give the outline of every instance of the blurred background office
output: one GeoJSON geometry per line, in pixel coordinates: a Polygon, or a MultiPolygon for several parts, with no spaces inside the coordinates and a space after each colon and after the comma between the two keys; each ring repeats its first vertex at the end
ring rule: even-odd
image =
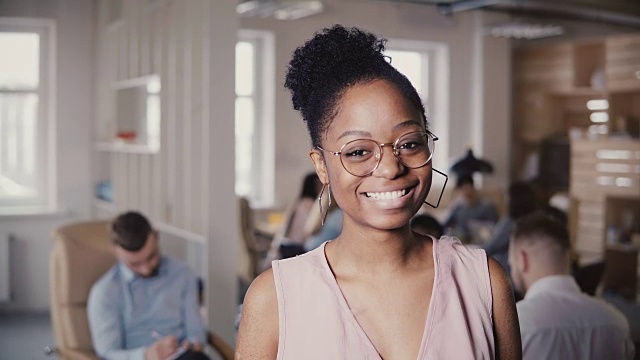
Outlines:
{"type": "MultiPolygon", "coordinates": [[[[322,27],[336,23],[358,26],[389,38],[387,53],[397,68],[409,77],[427,105],[431,131],[439,137],[432,165],[452,176],[437,210],[426,206],[420,210],[444,224],[456,203],[454,190],[459,166],[470,154],[491,166],[469,172],[478,198],[497,209],[492,225],[475,226],[465,241],[471,246],[483,246],[495,229],[494,222],[507,215],[508,184],[524,180],[534,187],[539,207],[551,204],[567,219],[577,283],[618,307],[630,322],[633,341],[640,342],[640,312],[638,304],[638,248],[640,244],[640,51],[640,5],[627,0],[520,1],[420,0],[0,0],[0,267],[0,347],[8,358],[47,358],[42,349],[66,347],[50,317],[61,298],[75,306],[86,296],[80,286],[63,295],[48,264],[58,264],[62,226],[107,221],[124,210],[143,211],[162,234],[160,246],[165,254],[186,261],[202,280],[203,308],[208,328],[232,345],[235,339],[235,324],[245,288],[262,268],[289,209],[299,198],[301,178],[313,170],[305,148],[310,148],[304,124],[292,108],[282,84],[287,62],[294,48],[322,27]]],[[[103,237],[103,229],[90,226],[78,233],[77,246],[64,254],[80,254],[79,260],[92,258],[81,241],[103,237]]],[[[72,269],[77,257],[62,257],[64,269],[72,269]]],[[[440,193],[442,182],[434,182],[432,192],[440,193]]]]}

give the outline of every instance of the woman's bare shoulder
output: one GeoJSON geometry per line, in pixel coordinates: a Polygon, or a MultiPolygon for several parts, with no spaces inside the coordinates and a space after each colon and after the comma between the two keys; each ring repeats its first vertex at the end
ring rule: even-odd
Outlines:
{"type": "Polygon", "coordinates": [[[275,283],[273,275],[273,270],[269,269],[261,274],[253,281],[246,294],[243,304],[241,319],[236,348],[236,359],[274,359],[277,353],[278,339],[278,307],[275,283]]]}
{"type": "Polygon", "coordinates": [[[249,288],[245,297],[245,305],[248,300],[253,305],[259,306],[268,305],[274,305],[277,309],[277,303],[276,290],[274,278],[273,269],[271,268],[261,274],[254,280],[249,288]]]}
{"type": "Polygon", "coordinates": [[[498,359],[522,359],[522,352],[518,319],[510,281],[508,276],[502,266],[494,259],[488,256],[488,263],[489,273],[492,291],[493,305],[492,311],[496,345],[496,351],[498,359]]]}
{"type": "Polygon", "coordinates": [[[489,274],[492,290],[494,300],[505,301],[512,301],[513,294],[511,286],[511,282],[506,272],[503,268],[493,257],[487,256],[487,260],[488,264],[489,274]]]}

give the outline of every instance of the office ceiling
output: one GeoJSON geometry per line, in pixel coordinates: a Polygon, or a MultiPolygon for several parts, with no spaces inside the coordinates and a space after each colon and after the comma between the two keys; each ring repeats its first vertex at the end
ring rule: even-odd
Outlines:
{"type": "Polygon", "coordinates": [[[537,16],[563,18],[597,22],[640,29],[640,1],[636,0],[382,0],[384,1],[422,4],[436,6],[442,14],[449,15],[464,11],[475,10],[488,10],[508,13],[520,16],[537,16]]]}

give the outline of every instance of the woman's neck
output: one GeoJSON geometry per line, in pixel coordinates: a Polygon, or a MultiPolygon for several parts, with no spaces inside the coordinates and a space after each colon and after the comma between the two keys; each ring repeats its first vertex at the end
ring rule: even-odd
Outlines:
{"type": "Polygon", "coordinates": [[[370,275],[378,276],[379,274],[410,270],[417,267],[424,267],[423,251],[426,237],[413,233],[408,225],[402,228],[394,230],[386,230],[364,229],[360,226],[345,221],[341,235],[333,242],[331,254],[333,265],[342,266],[357,273],[363,271],[370,275]]]}

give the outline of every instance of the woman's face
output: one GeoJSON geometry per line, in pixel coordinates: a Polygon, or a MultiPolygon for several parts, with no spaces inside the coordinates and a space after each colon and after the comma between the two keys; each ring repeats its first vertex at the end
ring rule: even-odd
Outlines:
{"type": "MultiPolygon", "coordinates": [[[[396,229],[406,225],[422,205],[431,185],[431,162],[422,167],[414,169],[407,168],[395,157],[391,146],[384,146],[379,166],[372,174],[365,177],[355,176],[346,171],[342,165],[339,157],[327,152],[323,156],[320,150],[312,149],[311,156],[319,176],[323,183],[330,185],[334,198],[345,214],[345,218],[359,224],[383,230],[396,229]]],[[[346,91],[340,100],[337,113],[327,130],[321,146],[325,149],[338,152],[346,142],[359,139],[372,139],[380,143],[393,143],[402,135],[416,131],[424,131],[423,115],[390,83],[382,79],[370,83],[353,86],[346,91]]]]}

